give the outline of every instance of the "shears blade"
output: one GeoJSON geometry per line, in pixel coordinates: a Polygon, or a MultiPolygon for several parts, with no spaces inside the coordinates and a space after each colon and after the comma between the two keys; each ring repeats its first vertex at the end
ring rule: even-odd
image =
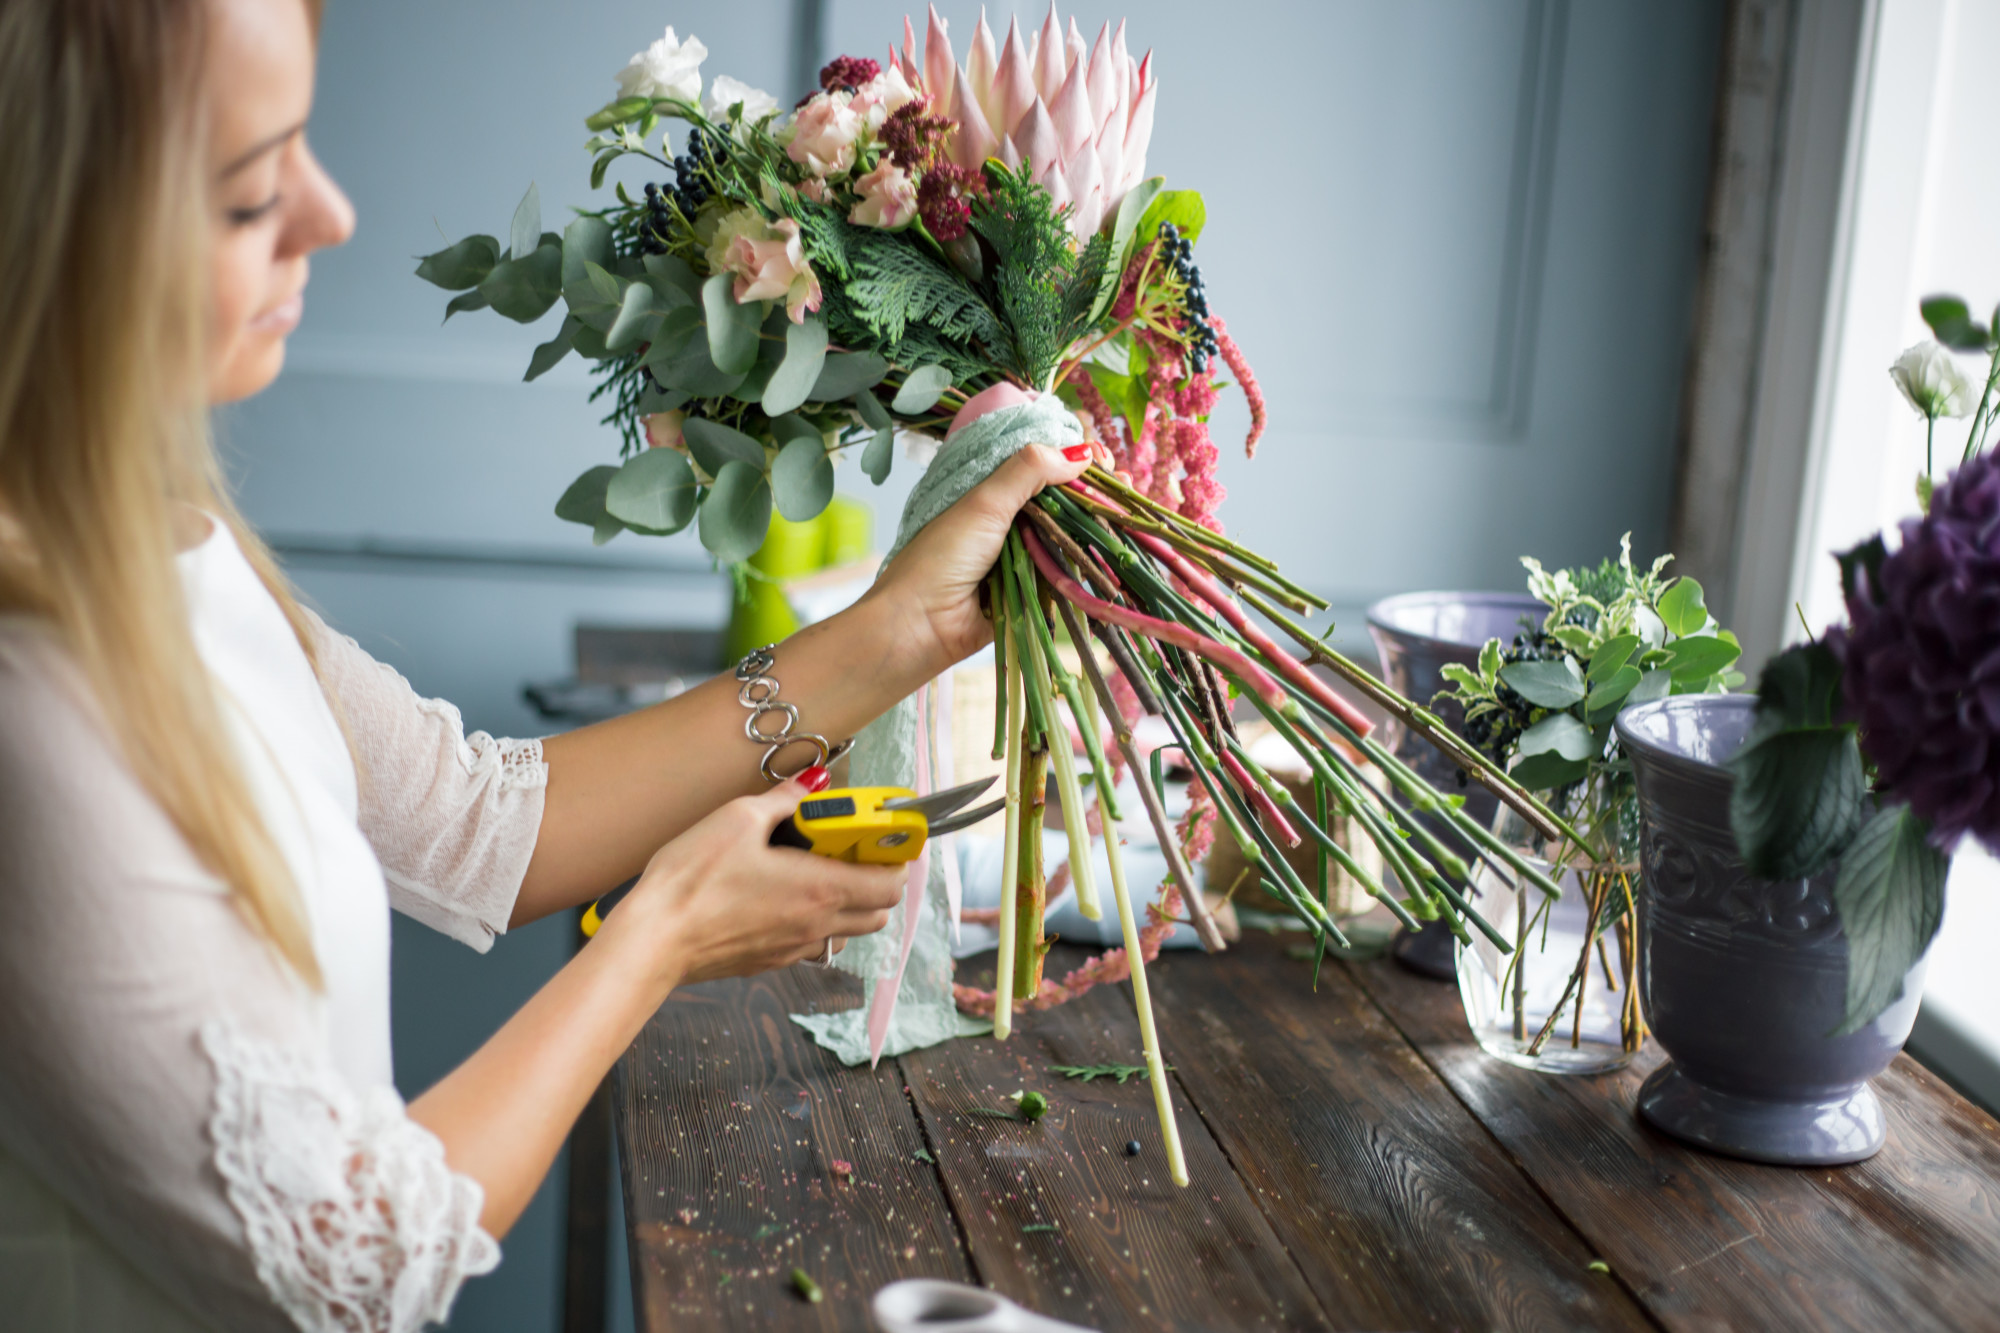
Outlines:
{"type": "Polygon", "coordinates": [[[934,838],[966,828],[978,823],[1001,811],[1006,805],[1006,798],[1002,797],[988,803],[929,824],[928,836],[934,838]]]}
{"type": "Polygon", "coordinates": [[[957,786],[923,796],[904,797],[882,802],[879,808],[885,811],[909,811],[921,814],[932,825],[952,814],[985,791],[996,779],[990,776],[983,780],[957,786]]]}

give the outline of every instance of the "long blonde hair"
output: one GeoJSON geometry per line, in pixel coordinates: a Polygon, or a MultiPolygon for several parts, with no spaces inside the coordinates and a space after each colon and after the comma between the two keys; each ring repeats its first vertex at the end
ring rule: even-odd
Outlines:
{"type": "Polygon", "coordinates": [[[204,864],[229,884],[245,917],[309,985],[322,985],[303,902],[239,769],[212,684],[196,649],[174,556],[188,505],[220,518],[232,531],[311,656],[309,625],[269,553],[236,512],[215,457],[206,404],[210,188],[203,94],[206,0],[7,0],[0,8],[0,287],[7,313],[0,321],[0,610],[33,613],[52,625],[83,669],[128,764],[204,864]]]}

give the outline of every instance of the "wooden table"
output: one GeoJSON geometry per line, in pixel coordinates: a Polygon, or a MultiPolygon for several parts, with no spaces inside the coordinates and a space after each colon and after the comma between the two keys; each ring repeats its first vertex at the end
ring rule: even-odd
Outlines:
{"type": "Polygon", "coordinates": [[[691,988],[664,1007],[617,1068],[612,1091],[640,1328],[866,1329],[869,1296],[885,1282],[919,1274],[980,1282],[1047,1314],[1102,1329],[1397,1328],[2000,1329],[2000,1127],[1905,1056],[1877,1082],[1891,1122],[1888,1147],[1869,1163],[1834,1169],[1766,1168],[1693,1152],[1643,1126],[1630,1111],[1639,1081],[1664,1058],[1652,1047],[1626,1072],[1594,1078],[1541,1077],[1485,1057],[1470,1039],[1455,989],[1378,962],[1326,965],[1316,991],[1290,937],[1252,936],[1220,957],[1170,953],[1151,969],[1192,1184],[1179,1190],[1167,1179],[1145,1084],[1065,1080],[1048,1066],[1137,1061],[1128,989],[1105,987],[1066,1007],[1023,1018],[1012,1041],[962,1040],[862,1069],[842,1068],[785,1015],[858,1003],[853,981],[811,969],[691,988]],[[1053,1109],[1038,1125],[981,1114],[1023,1087],[1043,1090],[1053,1109]],[[806,1304],[787,1282],[797,1266],[824,1288],[824,1303],[806,1304]]]}

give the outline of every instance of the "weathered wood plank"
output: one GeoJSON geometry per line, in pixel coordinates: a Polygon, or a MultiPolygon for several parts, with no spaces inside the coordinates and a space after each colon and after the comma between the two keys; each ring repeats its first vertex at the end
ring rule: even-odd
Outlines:
{"type": "Polygon", "coordinates": [[[1251,935],[1217,958],[1169,958],[1154,968],[1154,990],[1173,1042],[1178,1077],[1338,1326],[1369,1328],[1652,1328],[1651,1321],[1616,1280],[1587,1268],[1597,1256],[1536,1191],[1505,1152],[1341,969],[1329,964],[1312,991],[1310,965],[1287,959],[1275,937],[1251,935]]]}
{"type": "Polygon", "coordinates": [[[662,1008],[615,1069],[613,1086],[637,1315],[642,1329],[868,1329],[867,1302],[882,1284],[908,1276],[973,1277],[934,1167],[916,1155],[925,1142],[894,1067],[845,1069],[785,1016],[809,1008],[842,1008],[858,1002],[859,988],[850,978],[798,967],[763,977],[689,987],[662,1008]],[[793,1267],[803,1268],[825,1291],[822,1304],[804,1302],[788,1281],[793,1267]],[[835,1173],[835,1160],[852,1165],[851,1177],[835,1173]]]}
{"type": "Polygon", "coordinates": [[[1744,1163],[1695,1151],[1644,1126],[1631,1111],[1639,1083],[1665,1057],[1653,1046],[1626,1072],[1592,1078],[1541,1076],[1483,1056],[1470,1036],[1455,989],[1408,976],[1390,965],[1371,963],[1353,969],[1366,991],[1662,1324],[1674,1329],[2000,1329],[2000,1126],[1903,1057],[1877,1084],[1889,1113],[1890,1143],[1873,1161],[1846,1167],[1806,1170],[1744,1163]]]}
{"type": "MultiPolygon", "coordinates": [[[[1070,1081],[1049,1071],[1052,1064],[1138,1063],[1138,1041],[1127,988],[1105,987],[1056,1010],[1020,1016],[1010,1042],[961,1041],[904,1056],[903,1066],[977,1267],[988,1286],[1043,1313],[1102,1330],[1324,1328],[1328,1318],[1201,1121],[1177,1090],[1176,1105],[1192,1184],[1181,1190],[1168,1179],[1148,1084],[1070,1081]],[[980,1115],[979,1110],[1012,1109],[1012,1092],[1042,1090],[1053,1107],[1037,1125],[980,1115]],[[1126,1157],[1123,1146],[1134,1139],[1143,1146],[1138,1157],[1126,1157]]],[[[1071,967],[1081,956],[1061,949],[1049,959],[1053,971],[1071,967]]],[[[1162,1041],[1169,1064],[1181,1045],[1170,1026],[1162,1041]]]]}

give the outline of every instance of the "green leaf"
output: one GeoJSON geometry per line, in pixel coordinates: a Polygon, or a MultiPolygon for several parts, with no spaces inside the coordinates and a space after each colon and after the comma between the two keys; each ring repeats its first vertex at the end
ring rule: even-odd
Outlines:
{"type": "Polygon", "coordinates": [[[562,252],[560,246],[543,246],[523,258],[506,260],[497,264],[481,282],[478,289],[497,313],[521,323],[533,322],[548,311],[561,294],[562,252]]]}
{"type": "Polygon", "coordinates": [[[1481,648],[1479,656],[1479,671],[1483,680],[1489,682],[1497,680],[1503,661],[1504,648],[1500,639],[1494,638],[1488,640],[1481,648]]]}
{"type": "Polygon", "coordinates": [[[1140,245],[1150,241],[1158,234],[1161,223],[1172,222],[1183,237],[1192,242],[1198,240],[1205,223],[1205,205],[1200,194],[1193,190],[1167,190],[1157,195],[1146,209],[1137,227],[1136,236],[1140,245]]]}
{"type": "Polygon", "coordinates": [[[1580,657],[1586,656],[1591,653],[1595,638],[1592,632],[1581,627],[1572,625],[1561,625],[1548,630],[1549,635],[1554,638],[1566,648],[1580,657]]]}
{"type": "Polygon", "coordinates": [[[792,439],[781,448],[771,467],[771,490],[779,513],[792,522],[803,522],[816,516],[825,509],[833,494],[835,472],[822,442],[815,437],[792,439]]]}
{"type": "MultiPolygon", "coordinates": [[[[804,321],[787,326],[783,359],[772,373],[762,395],[761,405],[768,416],[776,416],[791,412],[811,398],[826,361],[828,337],[826,324],[816,316],[808,316],[804,321]]],[[[779,511],[790,518],[780,493],[779,511]]]]}
{"type": "Polygon", "coordinates": [[[1846,1035],[1866,1026],[1903,995],[1906,975],[1926,951],[1939,926],[1948,861],[1928,840],[1928,825],[1903,804],[1878,810],[1861,829],[1844,856],[1834,890],[1835,906],[1849,943],[1845,1020],[1829,1035],[1846,1035]]]}
{"type": "Polygon", "coordinates": [[[510,256],[517,258],[526,256],[536,251],[541,245],[541,213],[538,186],[531,182],[513,215],[510,230],[510,256]]]}
{"type": "Polygon", "coordinates": [[[890,473],[893,462],[893,429],[883,428],[878,431],[864,450],[860,462],[863,471],[875,485],[881,485],[890,473]]]}
{"type": "Polygon", "coordinates": [[[651,277],[660,279],[686,296],[691,303],[700,303],[703,298],[702,280],[685,261],[671,254],[646,255],[643,262],[645,272],[651,277]]]}
{"type": "Polygon", "coordinates": [[[583,265],[588,297],[603,306],[616,307],[622,304],[628,283],[621,280],[605,266],[586,260],[583,265]]]}
{"type": "Polygon", "coordinates": [[[524,377],[524,381],[533,381],[557,364],[573,349],[575,336],[580,324],[574,316],[566,316],[555,336],[535,349],[528,369],[524,377]]]}
{"type": "Polygon", "coordinates": [[[615,466],[601,465],[589,469],[574,481],[557,501],[554,512],[557,517],[566,521],[594,526],[605,514],[605,496],[609,483],[619,470],[615,466]]]}
{"type": "Polygon", "coordinates": [[[451,316],[458,313],[474,311],[488,308],[490,303],[484,293],[476,289],[461,294],[448,303],[444,319],[448,321],[451,316]]]}
{"type": "Polygon", "coordinates": [[[1833,726],[1836,722],[1842,684],[1842,665],[1827,645],[1817,642],[1793,646],[1769,660],[1760,676],[1758,690],[1757,728],[1752,737],[1787,728],[1833,726]]]}
{"type": "Polygon", "coordinates": [[[697,318],[691,309],[683,308],[669,313],[663,321],[661,331],[644,363],[664,385],[700,397],[726,396],[743,382],[743,375],[725,373],[717,368],[710,357],[708,339],[702,332],[697,318]],[[686,324],[676,333],[676,323],[681,320],[686,324]]]}
{"type": "Polygon", "coordinates": [[[626,289],[617,316],[606,333],[605,342],[608,349],[615,353],[625,351],[641,341],[648,322],[655,312],[652,289],[645,282],[633,282],[626,289]]]}
{"type": "Polygon", "coordinates": [[[1607,711],[1614,712],[1624,706],[1624,702],[1643,678],[1643,673],[1635,666],[1623,665],[1591,690],[1585,701],[1585,716],[1594,723],[1604,720],[1607,711]]]}
{"type": "Polygon", "coordinates": [[[1854,728],[1848,727],[1785,728],[1754,737],[1725,764],[1735,777],[1730,803],[1731,824],[1743,862],[1758,875],[1777,880],[1804,879],[1818,873],[1847,847],[1867,817],[1867,784],[1854,728]]]}
{"type": "Polygon", "coordinates": [[[794,413],[787,413],[771,418],[770,425],[773,437],[781,446],[793,440],[806,439],[825,447],[823,432],[812,422],[794,413]]]}
{"type": "Polygon", "coordinates": [[[724,467],[731,462],[739,462],[761,473],[765,464],[765,452],[763,446],[753,438],[720,422],[701,417],[690,417],[682,423],[684,438],[694,459],[708,475],[719,478],[724,467]]]}
{"type": "Polygon", "coordinates": [[[642,417],[682,408],[692,396],[681,390],[663,390],[648,386],[641,394],[636,407],[637,414],[642,417]]]}
{"type": "Polygon", "coordinates": [[[905,415],[921,415],[935,406],[942,394],[951,384],[951,371],[940,365],[932,364],[920,367],[910,372],[891,403],[892,410],[905,415]]]}
{"type": "Polygon", "coordinates": [[[888,370],[888,361],[873,353],[834,353],[826,357],[819,375],[810,392],[807,401],[834,402],[848,398],[879,383],[888,370]]]}
{"type": "Polygon", "coordinates": [[[748,559],[762,544],[769,526],[772,503],[770,483],[759,469],[739,460],[724,463],[705,502],[699,508],[698,532],[703,546],[722,560],[733,563],[748,559]]]}
{"type": "Polygon", "coordinates": [[[665,448],[643,450],[627,462],[607,484],[604,509],[625,524],[658,536],[680,531],[691,521],[696,511],[698,482],[689,464],[677,451],[665,448]]]}
{"type": "Polygon", "coordinates": [[[880,401],[872,392],[862,391],[854,396],[854,403],[859,414],[867,426],[879,432],[890,430],[892,426],[892,419],[880,401]]]}
{"type": "Polygon", "coordinates": [[[702,299],[707,321],[710,358],[717,368],[727,373],[741,374],[748,371],[758,358],[759,328],[764,313],[760,303],[738,304],[733,297],[733,277],[726,273],[712,275],[702,286],[702,299]]]}
{"type": "Polygon", "coordinates": [[[1637,635],[1621,634],[1606,640],[1591,657],[1587,678],[1592,683],[1601,682],[1619,671],[1638,648],[1640,641],[1637,635]]]}
{"type": "Polygon", "coordinates": [[[494,237],[483,235],[471,235],[442,250],[422,257],[415,272],[417,276],[447,290],[458,291],[476,287],[499,260],[499,243],[494,237]]]}
{"type": "Polygon", "coordinates": [[[1677,640],[1667,647],[1672,654],[1669,667],[1675,685],[1684,685],[1704,680],[1726,668],[1740,656],[1740,648],[1716,635],[1697,635],[1677,640]]]}
{"type": "Polygon", "coordinates": [[[1844,597],[1851,603],[1858,599],[1871,604],[1879,599],[1879,569],[1888,555],[1881,536],[1877,535],[1837,556],[1844,597]],[[1865,589],[1861,581],[1864,573],[1867,581],[1865,589]]]}
{"type": "Polygon", "coordinates": [[[1586,691],[1585,682],[1573,659],[1566,657],[1558,661],[1531,661],[1511,663],[1500,669],[1498,678],[1529,702],[1543,708],[1564,709],[1584,698],[1586,691]]]}
{"type": "Polygon", "coordinates": [[[1100,281],[1099,290],[1088,321],[1095,325],[1115,299],[1143,216],[1164,186],[1164,177],[1152,177],[1141,181],[1127,192],[1120,204],[1111,229],[1111,258],[1100,281]]]}
{"type": "Polygon", "coordinates": [[[1550,751],[1516,760],[1509,773],[1521,786],[1534,791],[1552,790],[1581,781],[1588,775],[1588,760],[1569,760],[1557,753],[1550,751]]]}
{"type": "Polygon", "coordinates": [[[1485,692],[1485,682],[1475,671],[1459,663],[1444,663],[1439,670],[1444,679],[1451,682],[1470,695],[1478,696],[1485,692]]]}
{"type": "Polygon", "coordinates": [[[563,257],[562,275],[565,292],[586,280],[585,264],[594,264],[602,268],[612,263],[614,257],[612,229],[602,218],[581,215],[564,229],[562,241],[563,257]]]}
{"type": "Polygon", "coordinates": [[[1517,753],[1522,759],[1549,752],[1569,761],[1586,761],[1599,752],[1600,748],[1595,742],[1590,729],[1572,714],[1564,711],[1550,714],[1524,732],[1519,738],[1517,753]]]}
{"type": "Polygon", "coordinates": [[[1991,331],[1973,320],[1965,301],[1955,296],[1938,295],[1920,301],[1920,314],[1939,342],[1954,350],[1966,352],[1984,352],[1990,347],[1991,331]]]}
{"type": "Polygon", "coordinates": [[[1647,669],[1642,671],[1639,682],[1625,698],[1624,708],[1635,707],[1667,696],[1671,691],[1672,684],[1671,673],[1664,669],[1647,669]]]}
{"type": "Polygon", "coordinates": [[[1707,623],[1708,615],[1701,585],[1694,579],[1684,577],[1676,580],[1658,600],[1657,611],[1669,631],[1678,638],[1698,634],[1707,623]]]}

